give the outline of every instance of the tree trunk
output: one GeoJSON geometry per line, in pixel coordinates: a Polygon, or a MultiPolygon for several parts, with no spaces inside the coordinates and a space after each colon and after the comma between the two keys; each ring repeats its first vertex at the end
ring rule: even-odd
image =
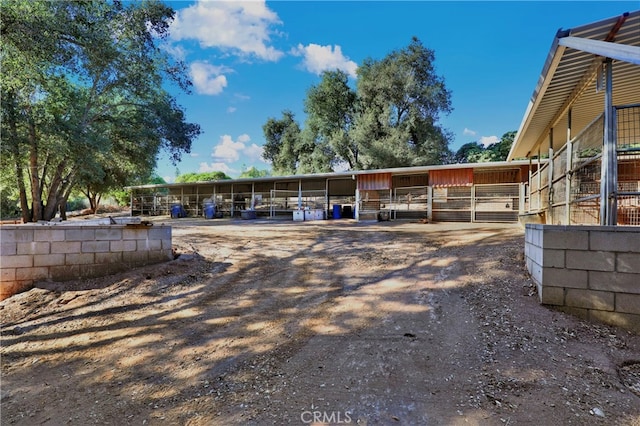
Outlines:
{"type": "Polygon", "coordinates": [[[19,192],[19,196],[22,222],[25,223],[30,221],[30,210],[28,204],[27,194],[24,179],[24,170],[22,166],[17,126],[16,122],[15,97],[13,92],[9,92],[7,103],[8,112],[7,119],[9,123],[10,133],[9,142],[15,165],[16,181],[19,192]]]}
{"type": "Polygon", "coordinates": [[[29,159],[29,171],[31,184],[32,206],[30,221],[35,222],[42,219],[42,206],[40,180],[38,174],[38,155],[37,136],[34,122],[32,118],[29,121],[29,140],[30,144],[29,159]]]}

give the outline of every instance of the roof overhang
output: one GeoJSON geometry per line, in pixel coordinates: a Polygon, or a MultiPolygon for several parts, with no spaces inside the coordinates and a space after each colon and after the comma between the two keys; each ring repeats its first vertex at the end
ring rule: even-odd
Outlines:
{"type": "Polygon", "coordinates": [[[598,79],[603,61],[607,59],[613,60],[613,104],[619,106],[640,103],[640,11],[636,11],[568,30],[560,30],[556,35],[510,151],[508,160],[535,157],[540,152],[547,153],[552,142],[554,150],[561,147],[568,141],[569,113],[571,109],[571,138],[604,111],[604,90],[600,90],[598,79]]]}
{"type": "Polygon", "coordinates": [[[245,178],[204,181],[180,183],[150,184],[124,187],[124,190],[191,187],[196,185],[247,184],[263,182],[277,182],[298,181],[346,179],[353,179],[355,176],[388,173],[394,176],[402,175],[427,174],[431,171],[446,169],[462,169],[471,168],[475,170],[484,170],[511,169],[515,167],[528,166],[529,162],[526,160],[507,162],[509,161],[474,163],[463,163],[442,165],[420,166],[367,170],[350,171],[282,176],[271,176],[255,178],[245,178]]]}

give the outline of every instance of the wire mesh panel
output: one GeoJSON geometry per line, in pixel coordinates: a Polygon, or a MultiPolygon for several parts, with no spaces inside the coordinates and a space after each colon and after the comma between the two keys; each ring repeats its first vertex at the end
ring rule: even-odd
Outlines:
{"type": "Polygon", "coordinates": [[[617,150],[640,150],[640,105],[635,105],[633,106],[620,107],[616,109],[617,132],[616,130],[617,142],[617,150]]]}
{"type": "Polygon", "coordinates": [[[640,225],[640,105],[617,107],[616,114],[617,158],[618,167],[617,174],[618,178],[617,189],[617,203],[618,225],[640,225]]]}
{"type": "Polygon", "coordinates": [[[428,198],[428,190],[427,186],[416,186],[418,187],[396,188],[394,191],[394,199],[392,200],[391,209],[393,211],[395,218],[423,218],[427,216],[428,198]]]}
{"type": "Polygon", "coordinates": [[[476,194],[473,203],[474,221],[481,222],[517,222],[520,208],[520,197],[519,184],[498,184],[476,185],[474,189],[476,194]]]}
{"type": "Polygon", "coordinates": [[[463,187],[433,187],[433,208],[432,212],[434,221],[471,222],[471,186],[465,186],[463,187]]]}
{"type": "Polygon", "coordinates": [[[360,190],[360,198],[358,206],[358,214],[359,220],[377,220],[381,218],[381,214],[383,211],[386,219],[390,218],[392,203],[390,190],[360,190]]]}
{"type": "Polygon", "coordinates": [[[299,207],[306,210],[325,210],[326,202],[326,190],[307,190],[303,191],[277,190],[271,190],[269,202],[270,206],[270,217],[283,216],[291,216],[294,210],[298,210],[299,207]]]}

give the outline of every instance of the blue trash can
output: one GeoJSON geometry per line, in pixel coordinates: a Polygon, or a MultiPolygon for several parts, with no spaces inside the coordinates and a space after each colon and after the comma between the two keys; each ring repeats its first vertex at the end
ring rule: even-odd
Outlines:
{"type": "Polygon", "coordinates": [[[339,219],[342,217],[341,214],[342,206],[338,204],[334,204],[333,207],[333,216],[332,214],[333,219],[339,219]]]}
{"type": "Polygon", "coordinates": [[[183,210],[181,205],[179,204],[173,204],[171,208],[171,218],[180,218],[183,210]]]}
{"type": "Polygon", "coordinates": [[[204,210],[203,208],[205,218],[208,219],[213,219],[215,216],[215,204],[211,203],[208,203],[204,204],[204,210]]]}

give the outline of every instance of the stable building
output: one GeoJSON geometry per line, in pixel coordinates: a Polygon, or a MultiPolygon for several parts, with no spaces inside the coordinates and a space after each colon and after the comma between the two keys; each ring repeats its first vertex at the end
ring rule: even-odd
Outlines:
{"type": "Polygon", "coordinates": [[[298,220],[343,219],[348,218],[363,221],[413,219],[425,219],[433,221],[484,222],[517,222],[520,215],[528,210],[526,182],[541,165],[527,161],[500,162],[444,165],[285,176],[223,180],[202,182],[147,185],[127,187],[131,194],[131,215],[164,215],[214,218],[218,217],[263,218],[298,220]]]}

